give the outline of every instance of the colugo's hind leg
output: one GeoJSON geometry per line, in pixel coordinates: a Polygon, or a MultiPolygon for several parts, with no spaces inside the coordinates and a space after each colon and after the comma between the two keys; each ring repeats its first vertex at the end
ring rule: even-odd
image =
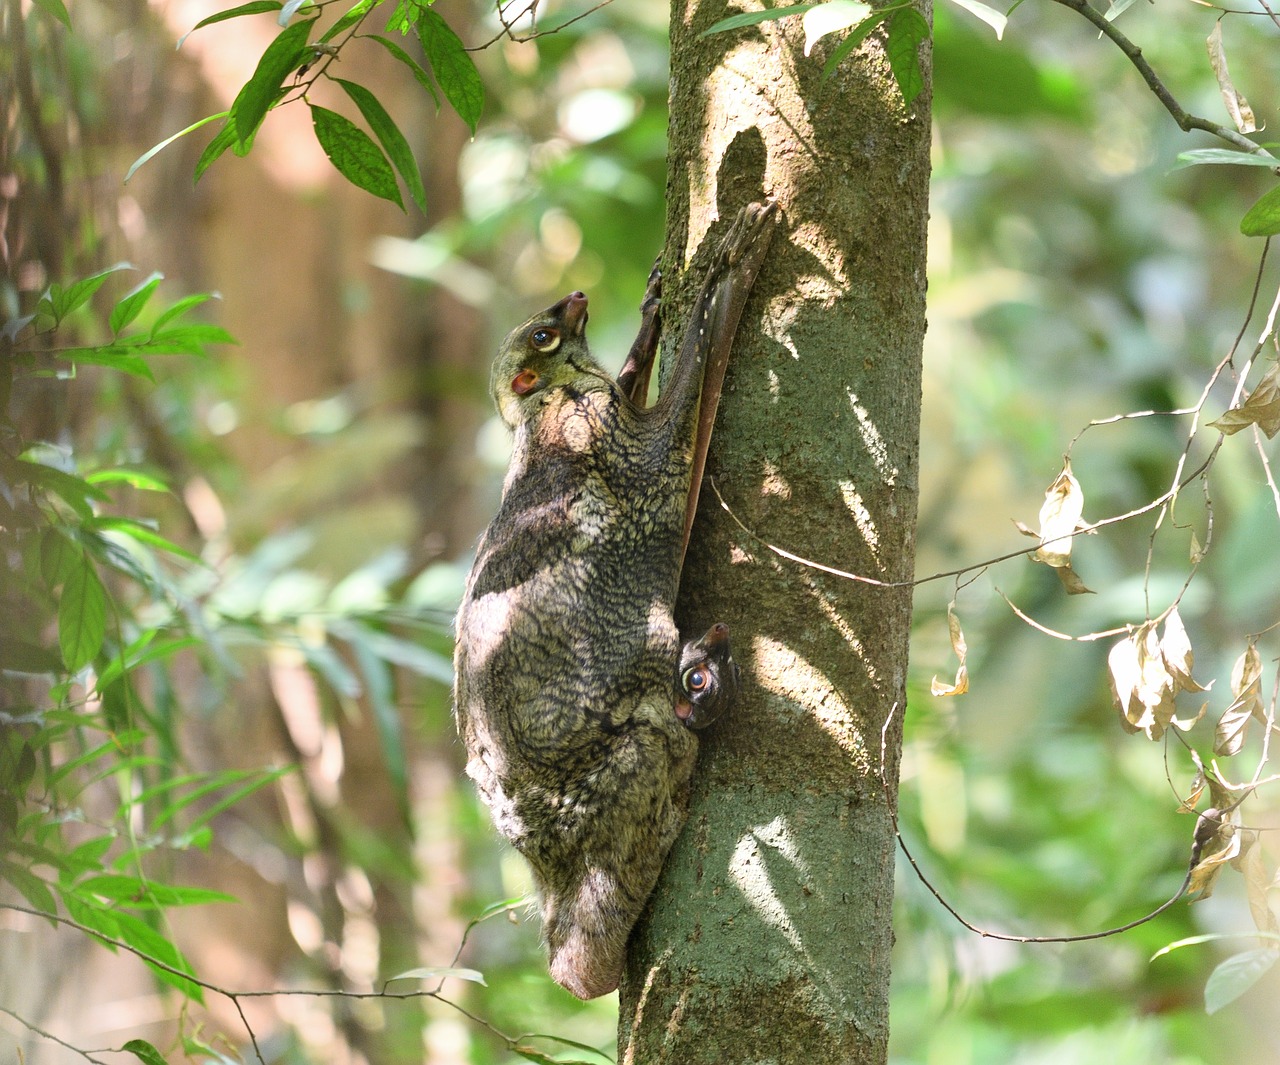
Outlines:
{"type": "Polygon", "coordinates": [[[616,380],[618,385],[631,402],[640,407],[648,406],[646,402],[652,370],[656,356],[661,329],[660,317],[661,275],[659,265],[656,261],[649,276],[645,293],[641,303],[641,327],[616,380]]]}

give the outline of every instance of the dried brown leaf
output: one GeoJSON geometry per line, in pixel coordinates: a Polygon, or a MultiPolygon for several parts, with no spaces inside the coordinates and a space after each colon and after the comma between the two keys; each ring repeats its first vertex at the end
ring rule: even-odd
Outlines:
{"type": "Polygon", "coordinates": [[[1194,662],[1193,650],[1187,632],[1176,607],[1169,612],[1164,625],[1164,633],[1160,645],[1165,667],[1175,683],[1175,691],[1203,692],[1208,690],[1193,679],[1191,672],[1194,662]]]}
{"type": "Polygon", "coordinates": [[[959,661],[955,681],[952,685],[939,681],[936,675],[931,680],[931,693],[935,696],[953,696],[965,694],[968,690],[967,657],[967,644],[955,610],[955,601],[951,600],[947,608],[948,628],[952,649],[959,661]]]}
{"type": "Polygon", "coordinates": [[[1209,423],[1209,427],[1218,429],[1225,435],[1231,435],[1251,425],[1256,425],[1270,440],[1280,431],[1280,362],[1276,362],[1267,372],[1240,406],[1227,411],[1218,419],[1209,423]]]}
{"type": "Polygon", "coordinates": [[[1266,716],[1261,699],[1261,661],[1255,645],[1252,640],[1233,666],[1231,681],[1233,700],[1223,713],[1217,724],[1215,736],[1214,752],[1219,755],[1230,756],[1237,754],[1243,746],[1248,723],[1254,717],[1265,724],[1266,716]]]}
{"type": "Polygon", "coordinates": [[[1217,877],[1230,862],[1235,859],[1239,852],[1241,842],[1236,825],[1229,820],[1224,819],[1210,841],[1203,849],[1203,856],[1194,868],[1188,887],[1188,894],[1201,893],[1196,901],[1202,901],[1210,897],[1217,877]]]}
{"type": "Polygon", "coordinates": [[[1203,795],[1207,782],[1205,771],[1198,758],[1194,749],[1191,753],[1198,766],[1198,771],[1192,782],[1190,790],[1186,797],[1181,800],[1178,812],[1183,813],[1193,813],[1203,795]]]}
{"type": "Polygon", "coordinates": [[[1235,88],[1229,74],[1227,60],[1222,38],[1222,23],[1218,20],[1206,41],[1210,62],[1216,76],[1224,103],[1238,131],[1243,134],[1257,131],[1256,118],[1247,100],[1235,88]]]}
{"type": "Polygon", "coordinates": [[[1056,568],[1069,566],[1073,536],[1081,522],[1084,498],[1079,482],[1072,474],[1069,462],[1065,462],[1062,471],[1047,490],[1039,515],[1040,529],[1040,546],[1033,556],[1033,559],[1056,568]]]}

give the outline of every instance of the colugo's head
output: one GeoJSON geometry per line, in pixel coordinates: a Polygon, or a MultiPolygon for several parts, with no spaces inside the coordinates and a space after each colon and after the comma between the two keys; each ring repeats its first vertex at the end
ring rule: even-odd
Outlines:
{"type": "Polygon", "coordinates": [[[533,417],[542,405],[549,390],[570,384],[583,392],[609,386],[609,379],[591,358],[585,335],[588,299],[581,291],[575,291],[549,308],[534,315],[507,336],[494,363],[491,381],[491,393],[501,417],[513,429],[533,417]]]}

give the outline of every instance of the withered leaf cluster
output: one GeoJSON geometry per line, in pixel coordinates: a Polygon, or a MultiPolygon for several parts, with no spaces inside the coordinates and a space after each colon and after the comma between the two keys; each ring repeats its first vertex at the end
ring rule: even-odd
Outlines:
{"type": "Polygon", "coordinates": [[[1061,472],[1047,490],[1039,514],[1039,532],[1033,530],[1022,522],[1015,522],[1016,527],[1025,535],[1039,539],[1040,545],[1030,558],[1054,568],[1067,594],[1093,594],[1071,566],[1071,554],[1075,533],[1089,529],[1082,521],[1084,499],[1081,487],[1071,470],[1070,462],[1066,461],[1061,472]]]}
{"type": "Polygon", "coordinates": [[[1152,740],[1160,739],[1170,724],[1186,731],[1205,714],[1206,704],[1192,718],[1177,718],[1176,713],[1176,696],[1181,691],[1201,693],[1209,689],[1195,681],[1191,674],[1194,658],[1191,645],[1178,611],[1174,607],[1165,618],[1163,635],[1158,634],[1156,621],[1145,622],[1112,647],[1108,656],[1109,678],[1123,728],[1130,733],[1143,732],[1152,740]]]}

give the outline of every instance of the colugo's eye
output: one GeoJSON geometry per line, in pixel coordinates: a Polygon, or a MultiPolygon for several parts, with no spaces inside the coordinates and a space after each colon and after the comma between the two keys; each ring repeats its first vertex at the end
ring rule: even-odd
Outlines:
{"type": "Polygon", "coordinates": [[[686,692],[695,693],[703,691],[711,681],[708,671],[704,668],[697,665],[686,670],[682,677],[682,686],[686,692]]]}
{"type": "Polygon", "coordinates": [[[546,327],[539,327],[530,334],[529,340],[532,347],[539,352],[548,353],[556,350],[560,343],[560,335],[558,330],[546,327]]]}
{"type": "Polygon", "coordinates": [[[511,388],[517,395],[525,395],[535,390],[540,382],[540,376],[534,371],[526,369],[521,371],[512,379],[511,388]]]}

